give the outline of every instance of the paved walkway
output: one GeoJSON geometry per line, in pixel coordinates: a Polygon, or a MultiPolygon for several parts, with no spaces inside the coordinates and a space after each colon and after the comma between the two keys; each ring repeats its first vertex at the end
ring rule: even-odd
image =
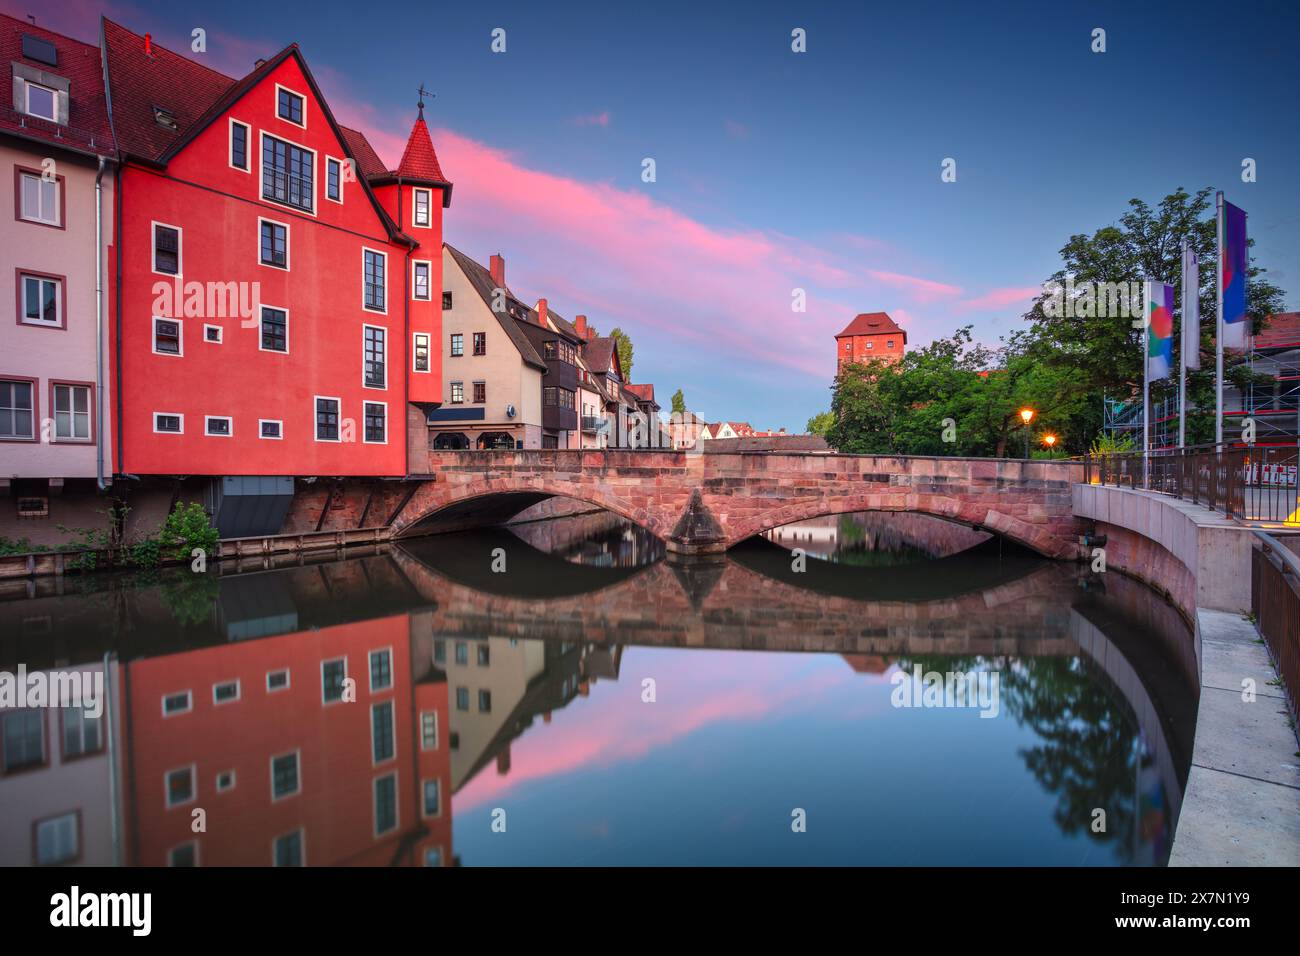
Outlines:
{"type": "Polygon", "coordinates": [[[1282,689],[1267,683],[1277,677],[1254,625],[1241,614],[1197,608],[1197,621],[1202,657],[1201,690],[1192,762],[1169,864],[1173,866],[1300,866],[1300,755],[1282,689]],[[1249,677],[1255,681],[1255,701],[1244,701],[1242,682],[1249,677]]]}

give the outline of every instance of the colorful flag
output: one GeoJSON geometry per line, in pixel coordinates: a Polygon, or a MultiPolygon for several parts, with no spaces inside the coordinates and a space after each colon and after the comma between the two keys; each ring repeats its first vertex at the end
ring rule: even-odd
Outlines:
{"type": "Polygon", "coordinates": [[[1199,264],[1195,249],[1188,242],[1183,248],[1182,279],[1183,300],[1182,305],[1182,354],[1184,358],[1184,367],[1188,369],[1200,369],[1200,342],[1201,338],[1199,306],[1199,264]]]}
{"type": "Polygon", "coordinates": [[[1151,380],[1169,377],[1172,363],[1172,342],[1174,299],[1173,286],[1148,279],[1145,284],[1146,322],[1147,334],[1146,367],[1147,377],[1151,380]]]}
{"type": "Polygon", "coordinates": [[[1247,246],[1246,213],[1230,203],[1223,200],[1219,220],[1221,258],[1219,280],[1223,313],[1221,327],[1224,348],[1245,349],[1251,328],[1247,315],[1247,246]]]}

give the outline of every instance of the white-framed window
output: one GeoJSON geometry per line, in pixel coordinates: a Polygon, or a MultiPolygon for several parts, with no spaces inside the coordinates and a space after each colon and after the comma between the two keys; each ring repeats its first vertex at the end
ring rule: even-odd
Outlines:
{"type": "Polygon", "coordinates": [[[289,354],[289,313],[287,309],[262,304],[261,311],[258,351],[289,354]]]}
{"type": "Polygon", "coordinates": [[[152,350],[154,354],[179,357],[183,356],[183,320],[160,317],[154,316],[153,321],[153,335],[152,350]]]}
{"type": "Polygon", "coordinates": [[[464,391],[463,382],[456,381],[450,383],[450,404],[460,404],[464,403],[464,391]]]}
{"type": "Polygon", "coordinates": [[[282,440],[283,436],[283,420],[269,420],[259,419],[259,438],[270,440],[282,440]]]}
{"type": "Polygon", "coordinates": [[[387,403],[366,401],[364,405],[364,418],[363,443],[382,444],[387,444],[386,420],[387,416],[387,403]]]}
{"type": "Polygon", "coordinates": [[[35,848],[35,861],[37,866],[52,866],[75,861],[80,855],[80,811],[74,811],[61,815],[40,820],[34,824],[35,848]]]}
{"type": "Polygon", "coordinates": [[[205,426],[204,435],[212,437],[233,437],[233,419],[229,416],[205,416],[205,426]]]}
{"type": "Polygon", "coordinates": [[[397,829],[399,825],[398,792],[397,785],[397,771],[375,778],[373,782],[374,808],[374,836],[377,838],[397,829]]]}
{"type": "Polygon", "coordinates": [[[183,275],[183,259],[182,255],[183,237],[183,229],[178,226],[157,221],[151,221],[151,241],[152,273],[169,276],[183,275]]]}
{"type": "Polygon", "coordinates": [[[258,263],[262,265],[289,271],[290,228],[288,224],[258,216],[259,235],[258,263]]]}
{"type": "Polygon", "coordinates": [[[162,696],[162,713],[164,717],[168,717],[190,712],[192,708],[192,690],[183,690],[162,696]]]}
{"type": "Polygon", "coordinates": [[[277,837],[272,842],[272,865],[278,867],[298,867],[305,866],[305,832],[303,827],[277,837]]]}
{"type": "Polygon", "coordinates": [[[386,273],[387,253],[363,247],[363,309],[386,314],[386,273]]]}
{"type": "Polygon", "coordinates": [[[396,758],[394,710],[393,700],[389,699],[373,705],[371,709],[372,765],[377,765],[396,758]]]}
{"type": "Polygon", "coordinates": [[[379,691],[391,689],[393,685],[392,662],[392,647],[371,651],[368,656],[370,687],[372,693],[379,691]]]}
{"type": "Polygon", "coordinates": [[[441,787],[439,778],[422,780],[421,794],[422,802],[422,816],[426,818],[434,818],[442,815],[441,787]]]}
{"type": "Polygon", "coordinates": [[[183,413],[167,412],[153,412],[153,432],[161,434],[184,434],[184,417],[183,413]]]}
{"type": "Polygon", "coordinates": [[[283,668],[266,672],[266,688],[268,693],[272,693],[289,689],[291,685],[291,674],[289,668],[283,668]]]}
{"type": "Polygon", "coordinates": [[[270,757],[271,781],[271,797],[273,802],[293,796],[301,792],[300,762],[300,751],[296,750],[290,752],[270,757]]]}
{"type": "Polygon", "coordinates": [[[19,277],[21,285],[21,308],[19,319],[22,324],[56,328],[62,328],[64,324],[64,312],[63,281],[62,277],[33,272],[20,272],[19,277]]]}
{"type": "Polygon", "coordinates": [[[425,260],[412,260],[412,298],[421,301],[431,301],[431,286],[432,262],[425,260]]]}
{"type": "Polygon", "coordinates": [[[428,333],[417,332],[413,334],[413,372],[426,373],[430,372],[430,348],[431,338],[428,333]]]}
{"type": "Polygon", "coordinates": [[[164,775],[164,790],[166,807],[170,808],[192,802],[196,799],[195,765],[191,764],[187,766],[167,771],[164,775]]]}
{"type": "Polygon", "coordinates": [[[168,866],[179,868],[197,867],[199,863],[199,845],[197,840],[192,840],[171,848],[168,852],[168,866]]]}
{"type": "Polygon", "coordinates": [[[60,226],[62,213],[60,198],[63,185],[62,176],[49,181],[40,174],[20,170],[19,179],[20,201],[21,205],[20,218],[27,221],[52,226],[60,226]]]}
{"type": "Polygon", "coordinates": [[[382,390],[387,388],[386,365],[386,331],[384,327],[363,324],[363,387],[382,390]]]}
{"type": "Polygon", "coordinates": [[[329,704],[338,702],[343,699],[345,682],[347,678],[347,658],[345,656],[321,661],[322,703],[329,704]]]}
{"type": "Polygon", "coordinates": [[[263,200],[297,209],[312,216],[316,216],[315,189],[315,169],[316,151],[262,131],[260,135],[262,159],[259,168],[261,196],[263,200]]]}
{"type": "Polygon", "coordinates": [[[434,710],[420,712],[420,720],[421,750],[434,750],[438,749],[439,738],[438,712],[434,710]]]}
{"type": "Polygon", "coordinates": [[[412,223],[413,227],[426,228],[431,227],[431,207],[432,201],[430,189],[415,188],[413,192],[412,213],[412,223]]]}
{"type": "Polygon", "coordinates": [[[237,777],[235,769],[229,769],[217,773],[215,780],[215,788],[218,793],[222,793],[234,789],[237,777]]]}
{"type": "Polygon", "coordinates": [[[92,386],[68,383],[52,383],[55,429],[55,441],[88,442],[93,438],[92,386]]]}
{"type": "Polygon", "coordinates": [[[54,89],[28,81],[24,84],[26,88],[24,110],[25,114],[58,123],[57,105],[58,101],[58,92],[54,89]]]}
{"type": "Polygon", "coordinates": [[[319,442],[341,442],[341,400],[336,397],[314,396],[315,434],[315,440],[319,442]]]}
{"type": "Polygon", "coordinates": [[[250,152],[251,138],[251,127],[247,124],[230,118],[230,138],[229,165],[233,168],[246,173],[251,172],[250,152]]]}
{"type": "Polygon", "coordinates": [[[227,704],[239,701],[241,694],[241,687],[239,679],[213,683],[213,705],[227,704]]]}
{"type": "Polygon", "coordinates": [[[223,344],[223,327],[218,325],[208,324],[204,324],[204,330],[203,341],[208,344],[223,344]]]}
{"type": "Polygon", "coordinates": [[[276,95],[276,113],[277,117],[305,129],[307,123],[305,96],[277,83],[275,87],[276,95]]]}
{"type": "Polygon", "coordinates": [[[327,155],[326,160],[326,199],[342,204],[343,200],[342,194],[344,177],[343,172],[343,161],[327,155]]]}

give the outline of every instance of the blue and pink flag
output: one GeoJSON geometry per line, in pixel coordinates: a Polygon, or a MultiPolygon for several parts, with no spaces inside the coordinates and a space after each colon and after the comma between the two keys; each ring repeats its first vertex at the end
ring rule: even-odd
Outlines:
{"type": "Polygon", "coordinates": [[[1248,260],[1246,218],[1245,212],[1225,200],[1221,204],[1219,220],[1221,258],[1219,280],[1222,298],[1222,326],[1223,344],[1225,348],[1246,349],[1250,327],[1247,314],[1247,292],[1246,285],[1248,260]]]}
{"type": "Polygon", "coordinates": [[[1147,344],[1146,354],[1147,358],[1146,369],[1148,379],[1152,380],[1170,377],[1172,363],[1172,343],[1174,304],[1174,289],[1171,285],[1147,279],[1145,285],[1147,344]]]}

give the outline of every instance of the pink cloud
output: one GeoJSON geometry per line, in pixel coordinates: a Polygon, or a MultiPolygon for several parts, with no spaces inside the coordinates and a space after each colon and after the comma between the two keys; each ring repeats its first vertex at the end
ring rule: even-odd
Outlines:
{"type": "Polygon", "coordinates": [[[1015,287],[995,288],[979,296],[962,301],[958,307],[964,311],[999,310],[1020,304],[1027,311],[1030,304],[1042,291],[1041,287],[1032,286],[1030,287],[1015,287]]]}
{"type": "Polygon", "coordinates": [[[914,276],[879,270],[869,270],[868,275],[887,286],[904,290],[908,295],[922,303],[930,303],[935,301],[960,295],[963,290],[959,287],[937,281],[914,276]]]}
{"type": "Polygon", "coordinates": [[[568,122],[572,125],[582,127],[590,126],[609,127],[611,118],[610,114],[608,110],[596,114],[575,116],[570,118],[568,122]]]}

